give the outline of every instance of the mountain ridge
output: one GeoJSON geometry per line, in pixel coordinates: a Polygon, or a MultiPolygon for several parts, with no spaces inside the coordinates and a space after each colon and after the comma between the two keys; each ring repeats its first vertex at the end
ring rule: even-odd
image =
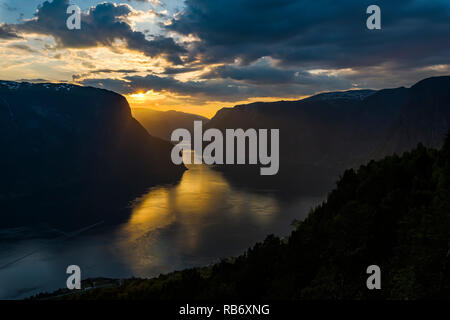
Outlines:
{"type": "MultiPolygon", "coordinates": [[[[428,147],[439,147],[443,142],[446,133],[450,128],[450,76],[425,78],[409,88],[401,87],[374,91],[370,90],[354,90],[325,93],[295,101],[261,102],[221,109],[207,124],[207,128],[217,128],[221,130],[228,128],[280,129],[280,178],[287,179],[289,184],[304,180],[307,185],[312,180],[307,178],[311,169],[318,173],[312,176],[320,176],[322,171],[327,171],[328,189],[342,170],[354,167],[373,159],[378,159],[395,153],[400,154],[421,142],[428,147]]],[[[246,180],[257,179],[261,181],[267,180],[269,184],[274,177],[260,178],[251,167],[223,166],[218,165],[217,169],[231,174],[235,172],[237,176],[251,171],[246,180]]]]}
{"type": "Polygon", "coordinates": [[[113,202],[120,198],[123,206],[132,194],[142,192],[152,185],[177,181],[181,176],[186,167],[173,165],[170,156],[172,145],[166,141],[148,134],[139,122],[133,118],[127,100],[123,96],[108,90],[65,84],[37,84],[0,81],[0,149],[3,155],[0,159],[0,168],[2,175],[0,186],[0,202],[6,206],[10,212],[9,218],[17,222],[21,214],[29,211],[27,202],[33,201],[44,206],[40,210],[44,215],[32,219],[44,219],[46,212],[57,212],[51,208],[52,202],[62,206],[69,200],[81,207],[79,214],[88,214],[101,217],[103,211],[108,211],[107,206],[101,203],[107,201],[113,202]],[[13,219],[12,211],[16,213],[18,219],[13,219]]]}

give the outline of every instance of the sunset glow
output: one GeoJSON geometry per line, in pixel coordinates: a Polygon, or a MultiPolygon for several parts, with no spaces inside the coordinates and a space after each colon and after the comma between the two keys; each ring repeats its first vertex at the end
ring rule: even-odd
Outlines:
{"type": "MultiPolygon", "coordinates": [[[[132,108],[147,108],[164,111],[177,110],[211,117],[221,108],[258,101],[294,100],[320,92],[344,90],[356,88],[376,88],[407,86],[426,76],[437,76],[449,73],[450,65],[444,54],[439,53],[438,41],[431,37],[426,38],[428,43],[419,46],[430,48],[437,58],[431,60],[424,51],[404,49],[417,46],[414,40],[405,40],[405,44],[388,40],[390,35],[385,32],[386,40],[374,37],[370,40],[375,52],[386,52],[386,57],[367,61],[365,49],[356,44],[348,48],[349,37],[366,37],[365,25],[355,34],[346,35],[346,29],[330,29],[337,35],[331,43],[324,41],[321,55],[311,56],[310,52],[318,52],[315,46],[325,31],[310,39],[310,34],[317,32],[311,26],[301,23],[297,16],[293,19],[283,11],[261,12],[261,32],[270,30],[274,15],[280,14],[289,26],[284,32],[291,30],[285,39],[268,35],[266,40],[240,31],[233,36],[243,38],[238,41],[232,40],[235,22],[223,21],[220,28],[210,25],[189,3],[181,0],[153,1],[102,2],[97,0],[80,0],[77,4],[82,9],[80,30],[69,30],[66,26],[68,0],[54,0],[46,2],[39,0],[19,1],[1,0],[0,23],[1,78],[5,80],[39,82],[64,82],[107,89],[125,95],[132,108]],[[410,55],[405,61],[414,61],[414,65],[406,66],[398,59],[410,55]],[[251,51],[247,52],[246,41],[255,41],[251,51]],[[384,50],[385,43],[391,43],[392,47],[384,50]],[[328,54],[336,49],[339,54],[328,54]]],[[[199,5],[206,12],[214,12],[211,21],[220,21],[227,13],[216,15],[213,3],[199,5]]],[[[245,4],[236,3],[233,10],[243,7],[236,19],[245,25],[245,4]]],[[[403,17],[399,14],[399,24],[403,17]]]]}

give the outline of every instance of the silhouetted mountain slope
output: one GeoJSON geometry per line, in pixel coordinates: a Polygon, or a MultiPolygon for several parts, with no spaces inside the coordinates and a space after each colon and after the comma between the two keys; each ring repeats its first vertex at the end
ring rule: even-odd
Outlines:
{"type": "Polygon", "coordinates": [[[427,146],[436,148],[442,146],[443,137],[450,127],[450,77],[437,77],[423,80],[419,82],[410,88],[400,113],[394,120],[383,142],[376,148],[377,156],[402,152],[411,148],[420,142],[427,146]]]}
{"type": "Polygon", "coordinates": [[[114,189],[125,191],[136,190],[163,181],[170,181],[181,176],[184,167],[173,165],[170,157],[171,145],[167,142],[149,135],[146,131],[132,116],[126,99],[122,96],[106,90],[63,84],[34,84],[1,81],[0,86],[0,149],[2,153],[0,160],[1,179],[0,184],[0,201],[9,201],[39,193],[50,193],[66,188],[88,192],[110,191],[114,189]]]}
{"type": "Polygon", "coordinates": [[[168,111],[162,111],[140,108],[132,109],[133,116],[142,124],[151,135],[170,141],[171,135],[174,130],[180,128],[187,128],[193,135],[193,127],[194,121],[201,121],[205,124],[209,119],[198,115],[175,111],[172,110],[168,111]]]}
{"type": "Polygon", "coordinates": [[[360,164],[374,158],[378,159],[386,155],[404,152],[421,141],[427,146],[437,147],[441,145],[446,132],[450,129],[449,119],[450,107],[450,77],[438,77],[424,80],[410,88],[400,88],[375,91],[371,90],[356,90],[321,94],[298,101],[284,101],[268,103],[255,103],[222,109],[208,122],[207,127],[223,129],[228,128],[276,128],[280,129],[280,166],[279,177],[257,178],[259,172],[256,166],[218,166],[219,169],[240,175],[245,172],[253,172],[252,176],[259,180],[291,179],[300,183],[304,180],[308,184],[321,175],[325,175],[324,180],[328,180],[328,187],[340,171],[360,164]],[[312,172],[315,178],[309,178],[312,172]]]}
{"type": "Polygon", "coordinates": [[[303,222],[296,222],[296,229],[286,240],[269,235],[264,242],[256,245],[238,258],[225,260],[210,267],[191,269],[160,276],[152,279],[132,279],[124,281],[122,286],[113,281],[113,287],[90,290],[61,297],[69,299],[102,299],[207,300],[230,299],[272,300],[311,299],[450,299],[450,136],[450,132],[444,146],[440,151],[426,148],[422,145],[400,156],[391,156],[379,161],[372,161],[356,170],[346,170],[338,182],[337,186],[328,196],[326,202],[314,209],[303,222]],[[368,290],[366,283],[369,276],[366,270],[371,265],[379,265],[381,272],[381,290],[368,290]]]}

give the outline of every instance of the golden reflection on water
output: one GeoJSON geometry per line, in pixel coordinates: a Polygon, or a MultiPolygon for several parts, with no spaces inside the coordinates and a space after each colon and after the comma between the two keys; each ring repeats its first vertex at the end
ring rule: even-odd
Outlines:
{"type": "Polygon", "coordinates": [[[228,223],[238,223],[244,216],[251,219],[255,225],[268,225],[279,210],[277,201],[273,198],[258,194],[234,190],[220,172],[215,171],[206,165],[187,165],[188,169],[183,175],[178,184],[174,186],[162,186],[153,188],[145,195],[135,201],[130,220],[119,229],[116,242],[117,254],[121,255],[127,263],[133,274],[138,276],[147,273],[143,270],[150,268],[164,273],[170,263],[177,263],[177,252],[185,254],[194,253],[201,241],[214,241],[215,239],[206,239],[202,237],[204,230],[212,223],[224,220],[228,223]],[[170,228],[176,226],[176,232],[170,232],[170,228]]]}

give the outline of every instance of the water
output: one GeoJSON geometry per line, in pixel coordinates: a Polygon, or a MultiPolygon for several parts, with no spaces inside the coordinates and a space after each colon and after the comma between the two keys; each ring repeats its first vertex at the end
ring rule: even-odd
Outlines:
{"type": "Polygon", "coordinates": [[[299,195],[284,201],[269,190],[242,189],[232,186],[222,174],[205,165],[190,165],[178,184],[171,186],[161,186],[150,189],[147,194],[133,201],[128,222],[113,226],[101,225],[87,226],[86,230],[65,234],[46,225],[0,230],[0,299],[20,299],[44,291],[52,291],[66,286],[66,267],[73,264],[81,266],[82,278],[97,277],[125,278],[132,277],[149,277],[188,267],[208,265],[224,258],[238,255],[257,242],[263,240],[269,233],[285,237],[292,230],[291,223],[294,219],[303,219],[311,209],[322,201],[323,197],[299,195]]]}

